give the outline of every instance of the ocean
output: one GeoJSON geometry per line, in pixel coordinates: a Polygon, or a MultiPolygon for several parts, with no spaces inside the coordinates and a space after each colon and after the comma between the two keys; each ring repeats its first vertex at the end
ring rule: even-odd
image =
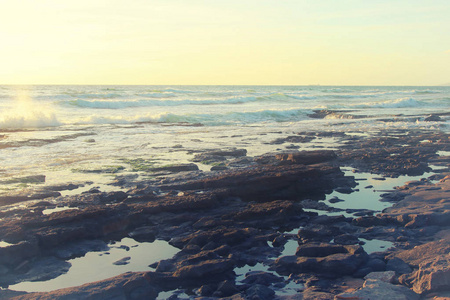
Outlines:
{"type": "MultiPolygon", "coordinates": [[[[118,189],[107,184],[118,174],[137,173],[141,176],[150,176],[133,168],[133,162],[144,161],[157,165],[163,165],[190,162],[196,153],[206,150],[239,148],[247,150],[247,155],[252,156],[293,148],[300,150],[319,148],[333,149],[336,145],[333,138],[322,138],[309,143],[283,144],[275,143],[277,139],[288,136],[321,131],[341,132],[358,135],[368,135],[388,129],[430,129],[447,131],[450,108],[450,87],[406,87],[300,86],[0,86],[0,168],[1,194],[31,186],[26,182],[13,179],[44,174],[46,185],[89,182],[91,187],[97,184],[107,191],[118,189]],[[441,121],[425,121],[426,117],[433,114],[441,114],[441,121]]],[[[212,166],[197,163],[201,170],[206,171],[212,166]]]]}

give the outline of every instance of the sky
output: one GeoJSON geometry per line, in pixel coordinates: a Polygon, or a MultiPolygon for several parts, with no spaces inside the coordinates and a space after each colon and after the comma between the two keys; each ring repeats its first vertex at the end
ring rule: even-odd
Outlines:
{"type": "Polygon", "coordinates": [[[102,84],[197,85],[431,85],[450,84],[450,0],[391,0],[387,1],[335,0],[105,0],[0,0],[0,84],[102,84]]]}

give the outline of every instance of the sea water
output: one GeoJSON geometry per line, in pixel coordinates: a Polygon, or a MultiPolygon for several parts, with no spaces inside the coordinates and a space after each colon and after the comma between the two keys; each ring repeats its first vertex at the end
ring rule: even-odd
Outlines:
{"type": "MultiPolygon", "coordinates": [[[[302,132],[328,131],[367,136],[385,129],[431,129],[450,130],[445,122],[425,122],[424,118],[430,114],[447,112],[450,105],[450,87],[366,87],[280,86],[0,86],[0,168],[1,194],[20,189],[31,184],[24,182],[10,184],[12,178],[34,175],[45,175],[45,185],[92,182],[91,184],[65,193],[78,193],[98,184],[105,191],[119,189],[108,185],[117,174],[125,174],[133,169],[132,161],[142,161],[149,164],[189,163],[196,151],[212,149],[245,148],[250,156],[286,149],[289,143],[281,145],[272,141],[302,132]],[[321,118],[311,118],[315,110],[334,110],[339,112],[321,118]]],[[[117,266],[110,263],[126,255],[118,249],[114,254],[90,253],[87,257],[73,259],[70,273],[49,281],[36,283],[24,282],[14,288],[21,290],[49,290],[75,284],[72,278],[83,278],[83,283],[104,278],[84,278],[76,272],[83,271],[92,259],[109,268],[116,273],[148,270],[149,261],[138,261],[146,256],[139,253],[127,253],[131,258],[129,265],[117,266]]],[[[339,138],[322,137],[307,143],[295,143],[301,151],[320,148],[333,149],[339,145],[339,138]]],[[[366,242],[368,252],[385,250],[390,244],[372,240],[366,242]]],[[[297,245],[296,241],[290,240],[282,255],[292,255],[297,245]]],[[[142,250],[158,244],[138,245],[133,251],[142,250]]],[[[70,207],[58,207],[44,211],[50,213],[70,207]]],[[[381,210],[385,204],[378,201],[374,210],[381,210]]],[[[248,270],[242,270],[237,274],[242,277],[248,270]]],[[[0,247],[9,246],[1,240],[0,247]]],[[[296,284],[291,290],[302,289],[296,284]]],[[[450,116],[442,116],[445,121],[450,116]]],[[[340,197],[348,200],[347,195],[340,197]]]]}
{"type": "MultiPolygon", "coordinates": [[[[46,175],[45,184],[56,184],[89,180],[101,184],[107,184],[113,176],[108,170],[118,167],[124,172],[132,168],[124,162],[137,159],[159,164],[187,162],[192,158],[195,152],[207,149],[245,148],[251,157],[284,148],[271,142],[278,138],[306,131],[329,131],[362,134],[377,132],[386,128],[411,129],[421,128],[449,130],[442,122],[423,122],[424,117],[430,114],[445,112],[450,106],[450,87],[347,87],[325,86],[0,86],[0,181],[4,182],[11,178],[33,175],[46,175]],[[348,112],[328,115],[321,119],[309,117],[314,111],[324,109],[348,112]]],[[[333,148],[335,140],[315,139],[316,147],[333,148]]],[[[310,149],[311,144],[301,144],[300,149],[310,149]]],[[[5,189],[17,188],[9,185],[5,189]]]]}

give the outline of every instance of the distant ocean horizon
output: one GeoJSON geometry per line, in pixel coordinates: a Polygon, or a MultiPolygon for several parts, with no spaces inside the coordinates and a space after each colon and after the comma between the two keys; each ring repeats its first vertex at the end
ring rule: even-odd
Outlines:
{"type": "MultiPolygon", "coordinates": [[[[243,85],[238,86],[146,85],[2,85],[0,89],[0,146],[2,167],[0,177],[6,178],[36,174],[45,174],[47,184],[80,180],[92,177],[93,181],[100,180],[109,181],[107,177],[96,177],[95,173],[78,173],[74,170],[100,169],[135,159],[150,159],[163,163],[190,162],[194,152],[208,149],[245,148],[251,156],[284,149],[272,141],[280,137],[308,132],[328,131],[370,135],[387,129],[410,130],[422,129],[449,131],[450,86],[329,86],[315,85],[293,86],[265,86],[243,85]],[[433,119],[426,119],[431,115],[438,115],[433,119]]],[[[299,150],[315,147],[333,148],[334,139],[330,139],[320,145],[294,144],[299,150]]]]}

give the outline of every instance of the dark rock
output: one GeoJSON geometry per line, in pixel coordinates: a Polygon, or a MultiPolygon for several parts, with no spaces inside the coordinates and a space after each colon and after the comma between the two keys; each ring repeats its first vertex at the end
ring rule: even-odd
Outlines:
{"type": "Polygon", "coordinates": [[[319,224],[318,224],[313,227],[307,227],[299,229],[297,236],[302,242],[313,241],[329,242],[332,238],[333,236],[341,233],[339,229],[335,228],[331,228],[327,226],[319,224]]]}
{"type": "Polygon", "coordinates": [[[100,240],[82,240],[75,242],[69,243],[56,247],[52,251],[56,257],[67,260],[72,258],[84,256],[87,252],[94,251],[105,251],[109,249],[108,245],[104,241],[100,240]]]}
{"type": "Polygon", "coordinates": [[[312,272],[321,274],[326,277],[335,278],[341,276],[350,275],[357,271],[360,266],[367,260],[367,255],[360,246],[342,246],[326,244],[317,244],[315,245],[307,245],[299,247],[296,254],[301,256],[285,256],[278,258],[275,262],[273,267],[278,273],[282,274],[299,273],[312,272]]]}
{"type": "Polygon", "coordinates": [[[348,187],[338,187],[340,188],[336,188],[335,191],[343,194],[350,194],[354,192],[354,190],[352,188],[348,187]]]}
{"type": "Polygon", "coordinates": [[[215,290],[215,287],[211,285],[202,285],[196,292],[201,296],[205,296],[207,297],[212,296],[215,290]]]}
{"type": "Polygon", "coordinates": [[[335,196],[334,196],[329,200],[330,203],[334,203],[343,202],[346,200],[343,200],[335,196]]]}
{"type": "Polygon", "coordinates": [[[31,241],[22,241],[16,244],[11,245],[6,247],[0,247],[0,264],[4,264],[6,266],[16,266],[21,263],[39,255],[40,251],[36,239],[31,241]]]}
{"type": "Polygon", "coordinates": [[[382,260],[378,258],[371,258],[366,262],[365,266],[369,268],[374,272],[385,271],[386,269],[386,263],[382,260]]]}
{"type": "Polygon", "coordinates": [[[272,241],[272,245],[275,247],[280,247],[285,245],[287,241],[287,238],[283,236],[278,236],[272,241]]]}
{"type": "Polygon", "coordinates": [[[164,166],[158,167],[154,167],[150,169],[150,170],[154,172],[163,171],[171,172],[175,173],[178,172],[195,171],[199,170],[198,166],[195,164],[192,163],[188,164],[181,164],[164,166]]]}
{"type": "Polygon", "coordinates": [[[315,139],[315,137],[311,136],[306,136],[296,135],[294,136],[290,136],[283,138],[279,138],[275,140],[270,143],[271,144],[277,145],[285,143],[304,143],[309,142],[315,139]]]}
{"type": "Polygon", "coordinates": [[[137,228],[129,233],[129,236],[135,240],[139,242],[152,242],[155,240],[156,236],[155,232],[155,228],[150,226],[145,226],[137,228]]]}
{"type": "Polygon", "coordinates": [[[341,222],[346,222],[349,220],[342,215],[332,216],[323,215],[319,215],[321,216],[314,217],[311,221],[313,223],[318,224],[329,225],[341,222]]]}
{"type": "Polygon", "coordinates": [[[115,265],[124,265],[129,264],[129,262],[131,258],[132,257],[125,257],[121,259],[114,262],[112,263],[115,265]]]}
{"type": "Polygon", "coordinates": [[[412,272],[413,271],[411,267],[401,259],[396,257],[395,257],[387,261],[386,268],[386,270],[396,271],[395,272],[400,275],[404,274],[408,274],[412,272]]]}
{"type": "Polygon", "coordinates": [[[212,276],[214,276],[228,272],[233,270],[235,264],[231,260],[227,259],[216,259],[212,260],[203,261],[197,264],[181,267],[174,272],[173,276],[182,279],[195,279],[206,278],[212,276]]]}
{"type": "Polygon", "coordinates": [[[346,180],[339,168],[327,166],[306,166],[302,165],[268,166],[264,165],[243,169],[225,171],[213,177],[207,177],[191,181],[187,180],[180,182],[163,184],[160,189],[167,190],[205,190],[220,189],[222,193],[223,197],[238,197],[245,200],[261,202],[272,200],[298,199],[299,197],[303,198],[316,199],[324,198],[326,193],[339,184],[346,180]]]}
{"type": "Polygon", "coordinates": [[[284,279],[275,275],[271,273],[263,272],[250,272],[252,273],[247,273],[243,282],[244,283],[251,285],[258,284],[268,286],[278,282],[282,282],[284,279]]]}
{"type": "Polygon", "coordinates": [[[354,245],[358,243],[359,241],[359,240],[356,236],[349,234],[344,234],[342,235],[336,236],[334,239],[334,243],[342,245],[354,245]]]}
{"type": "Polygon", "coordinates": [[[216,290],[213,295],[217,297],[225,297],[233,295],[239,292],[238,288],[236,286],[233,281],[228,280],[224,280],[226,281],[221,282],[216,290]]]}
{"type": "Polygon", "coordinates": [[[283,164],[299,164],[308,165],[321,163],[333,160],[337,157],[334,151],[330,150],[318,150],[314,151],[304,151],[278,154],[274,157],[278,160],[283,164]]]}
{"type": "Polygon", "coordinates": [[[275,292],[271,289],[263,285],[256,284],[251,286],[245,291],[246,297],[247,295],[246,299],[252,299],[267,300],[271,300],[275,296],[275,292]]]}
{"type": "Polygon", "coordinates": [[[431,116],[427,116],[424,120],[424,121],[431,122],[440,122],[445,121],[438,115],[429,115],[431,116]]]}

